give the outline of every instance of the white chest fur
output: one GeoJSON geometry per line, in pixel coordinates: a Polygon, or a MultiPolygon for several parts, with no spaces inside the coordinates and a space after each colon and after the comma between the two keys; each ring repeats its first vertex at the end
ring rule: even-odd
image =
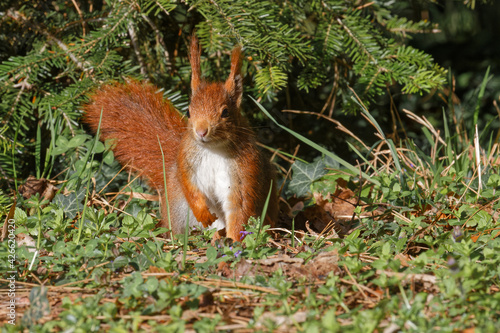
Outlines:
{"type": "Polygon", "coordinates": [[[224,213],[228,213],[230,209],[231,177],[231,160],[223,155],[213,152],[208,149],[204,149],[197,157],[197,162],[192,166],[194,167],[193,182],[198,189],[206,196],[210,211],[216,214],[218,219],[213,227],[220,229],[225,228],[226,217],[224,213]]]}

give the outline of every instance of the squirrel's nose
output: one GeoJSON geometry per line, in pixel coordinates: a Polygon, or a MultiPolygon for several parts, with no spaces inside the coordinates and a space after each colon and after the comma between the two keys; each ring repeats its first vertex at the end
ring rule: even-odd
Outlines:
{"type": "Polygon", "coordinates": [[[196,121],[193,121],[192,126],[193,124],[193,130],[196,137],[204,141],[207,139],[210,133],[210,124],[207,120],[203,119],[200,119],[196,121]]]}
{"type": "Polygon", "coordinates": [[[193,127],[195,135],[199,138],[201,139],[205,139],[208,135],[210,131],[210,125],[205,121],[200,121],[196,123],[195,123],[193,127]]]}
{"type": "Polygon", "coordinates": [[[197,128],[196,130],[196,134],[200,137],[202,138],[206,136],[208,132],[208,128],[197,128]]]}

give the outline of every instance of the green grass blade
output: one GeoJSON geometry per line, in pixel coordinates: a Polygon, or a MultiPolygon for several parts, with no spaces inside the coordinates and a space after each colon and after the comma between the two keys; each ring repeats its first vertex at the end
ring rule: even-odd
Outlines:
{"type": "MultiPolygon", "coordinates": [[[[100,133],[102,119],[103,109],[101,112],[97,132],[94,138],[91,148],[88,152],[85,157],[85,163],[79,175],[77,188],[79,188],[81,181],[81,177],[83,173],[86,169],[87,162],[90,155],[90,168],[89,172],[91,171],[92,165],[94,160],[96,143],[99,141],[100,133]]],[[[89,175],[87,181],[85,200],[83,207],[82,214],[79,225],[77,237],[74,243],[78,244],[81,237],[84,222],[87,208],[88,199],[90,191],[90,186],[92,178],[90,174],[89,175]]]]}
{"type": "Polygon", "coordinates": [[[471,132],[471,136],[469,137],[473,137],[475,125],[477,124],[480,109],[480,105],[485,92],[486,86],[488,81],[490,69],[490,66],[488,66],[485,75],[481,84],[480,89],[478,96],[474,113],[474,120],[471,132]]]}
{"type": "MultiPolygon", "coordinates": [[[[342,159],[336,155],[315,143],[309,139],[278,123],[278,121],[270,115],[270,113],[259,103],[254,99],[250,97],[264,114],[267,116],[278,126],[306,144],[312,147],[320,152],[336,161],[343,166],[349,170],[354,174],[359,174],[359,170],[355,167],[342,159]]],[[[380,182],[378,180],[374,179],[365,173],[361,172],[362,177],[376,185],[380,185],[380,182]]]]}
{"type": "Polygon", "coordinates": [[[446,113],[443,107],[443,120],[445,136],[445,142],[449,143],[448,142],[448,141],[450,137],[450,133],[447,120],[446,113]]]}
{"type": "Polygon", "coordinates": [[[399,158],[394,144],[392,140],[386,138],[384,133],[378,123],[375,119],[368,111],[361,102],[357,100],[354,96],[351,96],[352,100],[361,108],[361,112],[369,119],[373,126],[375,126],[378,132],[381,136],[387,143],[389,147],[392,156],[396,167],[400,174],[402,174],[402,170],[400,164],[399,158]]]}
{"type": "Polygon", "coordinates": [[[260,221],[259,226],[257,239],[259,237],[263,224],[264,224],[267,211],[269,202],[272,194],[273,186],[273,181],[271,178],[270,187],[265,203],[264,204],[264,205],[260,221]]]}
{"type": "MultiPolygon", "coordinates": [[[[189,233],[189,208],[188,210],[186,219],[186,223],[183,238],[183,249],[182,264],[182,268],[184,271],[185,267],[187,252],[188,239],[189,233]]],[[[170,222],[170,218],[169,221],[170,225],[171,224],[170,222]]]]}
{"type": "Polygon", "coordinates": [[[162,156],[163,173],[164,187],[165,205],[166,203],[167,216],[171,237],[172,246],[174,246],[174,238],[171,220],[169,203],[168,198],[167,186],[166,181],[165,157],[164,154],[159,137],[157,134],[158,141],[162,156]]]}
{"type": "Polygon", "coordinates": [[[402,171],[397,150],[392,140],[385,137],[384,133],[378,123],[375,119],[365,108],[365,107],[354,98],[353,99],[361,108],[362,113],[367,117],[369,118],[371,122],[376,128],[379,133],[387,143],[389,147],[392,156],[396,167],[398,171],[402,174],[402,171]]]}
{"type": "Polygon", "coordinates": [[[37,125],[36,139],[35,154],[36,174],[36,178],[40,180],[41,174],[41,127],[37,125]]]}
{"type": "Polygon", "coordinates": [[[357,155],[373,170],[376,171],[376,170],[373,166],[357,148],[349,142],[347,142],[348,145],[356,154],[357,155]]]}
{"type": "Polygon", "coordinates": [[[387,139],[387,142],[389,146],[396,168],[402,176],[402,170],[398,155],[397,150],[392,139],[387,139]]]}

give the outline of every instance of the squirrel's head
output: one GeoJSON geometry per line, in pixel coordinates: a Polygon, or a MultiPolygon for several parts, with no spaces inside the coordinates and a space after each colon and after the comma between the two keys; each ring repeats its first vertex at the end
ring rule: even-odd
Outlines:
{"type": "Polygon", "coordinates": [[[231,59],[231,70],[229,76],[225,82],[207,82],[202,78],[200,64],[201,50],[197,39],[194,35],[191,40],[190,57],[190,61],[192,69],[191,84],[192,95],[188,113],[189,124],[192,134],[198,142],[202,143],[223,144],[236,139],[237,134],[243,134],[242,128],[244,120],[240,113],[240,107],[243,87],[241,74],[242,56],[241,47],[235,47],[232,52],[231,59]]]}

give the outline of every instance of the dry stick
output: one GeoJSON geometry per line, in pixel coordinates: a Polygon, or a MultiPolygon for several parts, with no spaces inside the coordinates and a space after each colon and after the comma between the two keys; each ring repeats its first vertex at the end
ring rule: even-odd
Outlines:
{"type": "Polygon", "coordinates": [[[44,285],[40,279],[31,271],[29,272],[32,277],[38,282],[40,286],[43,286],[44,285]]]}
{"type": "MultiPolygon", "coordinates": [[[[25,282],[16,280],[15,282],[17,287],[17,285],[21,285],[31,287],[38,287],[39,285],[37,284],[25,282]]],[[[5,279],[0,279],[0,282],[9,283],[10,283],[13,281],[5,279]]],[[[17,291],[17,288],[16,289],[17,291]]]]}
{"type": "MultiPolygon", "coordinates": [[[[289,176],[290,175],[293,163],[292,163],[286,174],[284,179],[286,180],[289,176]]],[[[297,145],[293,154],[293,159],[296,156],[300,147],[300,145],[297,145]]],[[[281,193],[285,184],[285,182],[283,182],[282,185],[279,190],[279,193],[281,193]]]]}
{"type": "Polygon", "coordinates": [[[269,288],[252,285],[247,284],[234,281],[214,279],[212,278],[205,278],[204,281],[196,281],[186,278],[181,277],[181,280],[188,281],[194,284],[198,284],[202,286],[207,286],[211,287],[215,285],[218,288],[231,288],[242,289],[261,292],[268,293],[275,295],[279,295],[279,292],[273,289],[269,288]]]}
{"type": "Polygon", "coordinates": [[[338,129],[344,132],[352,137],[360,143],[361,143],[366,150],[369,150],[369,147],[360,139],[353,133],[344,126],[338,121],[328,116],[314,112],[310,111],[290,110],[283,110],[282,112],[292,113],[297,114],[301,114],[312,115],[323,118],[337,125],[337,129],[338,129]]]}
{"type": "Polygon", "coordinates": [[[123,210],[118,208],[113,205],[112,205],[105,200],[103,199],[99,199],[101,200],[95,200],[95,202],[97,202],[104,206],[111,208],[111,211],[109,212],[116,211],[117,211],[126,215],[131,216],[132,216],[131,214],[126,212],[123,210]]]}
{"type": "MultiPolygon", "coordinates": [[[[408,139],[408,136],[399,113],[393,99],[393,97],[388,86],[386,84],[386,87],[388,94],[390,98],[391,108],[391,113],[393,112],[397,118],[398,121],[406,139],[408,139]]],[[[394,130],[396,134],[396,125],[394,125],[394,130]]]]}
{"type": "MultiPolygon", "coordinates": [[[[273,149],[259,142],[257,142],[257,145],[262,148],[267,150],[273,153],[273,157],[272,155],[271,160],[276,156],[285,161],[289,163],[293,163],[294,161],[288,157],[281,153],[280,154],[279,148],[277,149],[273,149]]],[[[282,170],[284,170],[285,171],[283,167],[282,170]]]]}
{"type": "Polygon", "coordinates": [[[386,140],[378,133],[374,133],[376,137],[380,139],[380,142],[375,151],[377,152],[371,153],[375,156],[381,155],[385,158],[385,162],[381,161],[384,165],[387,172],[390,173],[395,172],[391,169],[391,165],[393,165],[392,160],[393,162],[392,154],[390,153],[390,149],[385,150],[381,150],[383,145],[387,144],[386,140]]]}
{"type": "MultiPolygon", "coordinates": [[[[361,199],[360,200],[361,196],[362,184],[360,184],[357,200],[356,204],[354,205],[355,209],[353,210],[353,214],[351,220],[351,224],[352,224],[355,218],[356,214],[356,207],[358,207],[361,199]]],[[[360,179],[364,179],[362,177],[362,173],[360,165],[359,166],[359,161],[356,160],[360,173],[360,179]]]]}
{"type": "Polygon", "coordinates": [[[387,83],[386,84],[386,89],[388,94],[390,98],[390,111],[392,123],[392,128],[393,134],[392,134],[394,142],[398,142],[395,140],[398,138],[397,131],[397,125],[396,116],[397,110],[394,104],[394,102],[387,83]]]}
{"type": "Polygon", "coordinates": [[[482,210],[487,206],[491,205],[496,202],[499,201],[500,201],[500,197],[487,203],[478,208],[466,221],[462,226],[463,227],[468,223],[471,218],[475,216],[478,212],[482,210]]]}
{"type": "MultiPolygon", "coordinates": [[[[81,283],[85,283],[94,281],[94,279],[87,279],[79,281],[74,281],[66,284],[55,286],[49,285],[45,285],[46,288],[51,289],[63,289],[67,286],[76,284],[81,283]]],[[[39,287],[40,285],[32,283],[20,281],[16,281],[16,284],[22,285],[30,287],[39,287]]],[[[11,282],[10,280],[2,279],[0,279],[0,282],[11,282]]],[[[90,289],[85,289],[88,290],[90,289]]]]}
{"type": "MultiPolygon", "coordinates": [[[[328,105],[330,105],[329,114],[328,112],[328,117],[332,118],[333,111],[336,101],[336,94],[338,90],[338,66],[337,62],[334,62],[334,75],[332,89],[320,113],[322,116],[328,105]]],[[[327,39],[330,31],[331,26],[333,23],[333,18],[332,21],[328,28],[327,35],[325,40],[325,44],[327,39]]]]}
{"type": "Polygon", "coordinates": [[[112,178],[98,193],[99,196],[105,188],[112,182],[113,182],[114,179],[128,166],[126,165],[124,166],[122,166],[122,167],[112,178]]]}
{"type": "Polygon", "coordinates": [[[132,20],[129,20],[128,25],[127,23],[127,28],[135,54],[140,65],[140,71],[142,75],[146,75],[147,73],[146,64],[145,66],[144,60],[140,51],[139,42],[138,44],[137,35],[135,29],[134,24],[132,20]]]}
{"type": "Polygon", "coordinates": [[[83,36],[87,35],[86,34],[86,26],[84,18],[82,13],[77,3],[76,4],[76,0],[72,0],[72,2],[78,13],[82,22],[82,26],[83,36]]]}
{"type": "MultiPolygon", "coordinates": [[[[468,184],[467,184],[462,181],[460,182],[467,187],[466,188],[466,189],[472,191],[470,192],[475,192],[474,190],[470,188],[470,186],[473,180],[477,170],[474,170],[474,171],[468,184]]],[[[464,191],[464,192],[457,202],[454,209],[452,210],[456,210],[458,205],[463,199],[467,191],[464,191]]]]}
{"type": "MultiPolygon", "coordinates": [[[[354,281],[352,281],[340,278],[342,279],[338,279],[343,283],[351,285],[354,285],[360,289],[361,292],[364,288],[364,290],[370,293],[378,298],[382,298],[380,294],[365,286],[359,284],[354,281]]],[[[323,282],[322,280],[321,282],[323,282]]]]}
{"type": "Polygon", "coordinates": [[[140,174],[138,175],[130,181],[124,186],[123,186],[121,190],[115,194],[115,196],[110,199],[110,202],[115,200],[118,195],[121,194],[125,194],[127,193],[123,192],[125,188],[129,187],[134,181],[140,177],[140,174]]]}
{"type": "Polygon", "coordinates": [[[403,109],[403,110],[409,118],[420,124],[425,127],[446,147],[447,145],[445,141],[440,137],[439,131],[437,131],[434,127],[425,117],[425,116],[420,117],[418,116],[414,113],[406,109],[403,109]]]}
{"type": "MultiPolygon", "coordinates": [[[[155,34],[157,44],[161,45],[163,49],[164,61],[168,64],[170,61],[170,56],[164,41],[161,37],[161,33],[157,26],[154,23],[148,16],[143,13],[141,13],[141,17],[148,23],[153,30],[155,34]]],[[[169,14],[168,12],[164,10],[164,11],[168,16],[169,14]]]]}
{"type": "Polygon", "coordinates": [[[376,1],[372,1],[367,3],[366,3],[358,6],[356,9],[357,10],[361,10],[374,4],[375,2],[376,1]]]}
{"type": "Polygon", "coordinates": [[[478,174],[478,188],[477,199],[479,199],[479,196],[482,189],[482,174],[481,170],[480,149],[479,142],[478,127],[476,123],[475,127],[474,144],[474,146],[476,163],[476,167],[478,174]]]}
{"type": "Polygon", "coordinates": [[[25,79],[19,83],[14,85],[14,88],[21,87],[11,108],[11,109],[7,115],[2,121],[3,124],[7,124],[15,109],[20,99],[23,92],[26,88],[30,88],[31,86],[28,82],[29,74],[28,76],[27,74],[25,79]]]}
{"type": "Polygon", "coordinates": [[[339,75],[338,70],[338,65],[336,61],[334,64],[334,80],[333,87],[335,88],[335,92],[333,96],[333,100],[332,100],[329,112],[329,117],[332,117],[334,108],[336,103],[336,98],[339,85],[338,84],[339,78],[338,80],[339,75]]]}
{"type": "Polygon", "coordinates": [[[402,279],[402,282],[406,283],[410,283],[414,280],[421,282],[426,282],[434,284],[438,283],[437,282],[437,277],[433,275],[425,274],[411,274],[413,273],[408,274],[396,272],[378,270],[375,272],[379,275],[380,275],[384,274],[390,277],[397,277],[402,279]]]}
{"type": "Polygon", "coordinates": [[[498,152],[496,151],[498,151],[500,147],[498,143],[495,143],[492,147],[490,154],[487,158],[485,165],[488,164],[492,166],[494,166],[500,162],[500,158],[498,152]]]}
{"type": "Polygon", "coordinates": [[[438,142],[440,138],[440,130],[437,130],[435,144],[434,142],[434,146],[431,152],[431,159],[434,161],[436,158],[437,152],[437,148],[438,142]]]}
{"type": "MultiPolygon", "coordinates": [[[[171,316],[167,315],[157,315],[149,316],[141,315],[143,316],[131,315],[120,315],[119,318],[122,319],[134,319],[138,318],[143,320],[144,321],[149,320],[153,320],[156,322],[163,320],[168,320],[172,318],[171,316]]],[[[96,316],[95,319],[100,320],[109,320],[109,316],[96,316]]]]}
{"type": "Polygon", "coordinates": [[[71,134],[73,138],[76,134],[71,123],[71,118],[70,120],[68,116],[65,111],[60,110],[63,117],[67,123],[67,125],[71,133],[71,134]]]}
{"type": "Polygon", "coordinates": [[[330,106],[330,101],[332,100],[335,88],[335,82],[333,87],[324,105],[318,115],[318,119],[319,118],[321,114],[322,116],[324,112],[327,108],[329,104],[330,106]]]}
{"type": "Polygon", "coordinates": [[[371,300],[365,293],[360,285],[355,279],[350,272],[346,265],[344,263],[344,268],[348,274],[351,279],[352,279],[353,283],[358,289],[362,294],[366,300],[371,300]]]}
{"type": "MultiPolygon", "coordinates": [[[[498,105],[496,100],[493,100],[493,104],[498,114],[500,120],[500,109],[498,105]]],[[[499,142],[500,138],[500,128],[498,131],[495,139],[494,142],[499,142]]],[[[500,101],[500,96],[499,99],[500,101]]]]}

